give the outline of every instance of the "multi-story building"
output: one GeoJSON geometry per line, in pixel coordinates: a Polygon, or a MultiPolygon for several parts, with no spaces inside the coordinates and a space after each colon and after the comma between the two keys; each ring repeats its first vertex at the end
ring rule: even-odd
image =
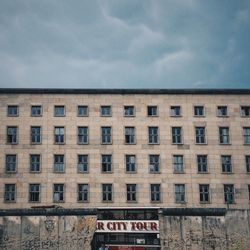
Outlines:
{"type": "Polygon", "coordinates": [[[96,240],[97,244],[104,241],[111,245],[115,245],[121,242],[128,244],[146,245],[157,248],[159,244],[158,208],[226,208],[249,209],[250,189],[250,90],[138,90],[44,89],[0,89],[0,157],[1,165],[0,200],[1,208],[28,208],[38,206],[59,205],[65,208],[98,208],[98,222],[96,240]]]}

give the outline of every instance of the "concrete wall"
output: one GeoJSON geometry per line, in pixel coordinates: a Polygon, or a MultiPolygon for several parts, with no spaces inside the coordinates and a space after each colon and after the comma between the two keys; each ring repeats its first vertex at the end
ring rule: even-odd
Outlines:
{"type": "Polygon", "coordinates": [[[5,250],[15,250],[19,249],[23,250],[44,249],[55,250],[53,249],[68,250],[74,250],[78,249],[91,250],[91,243],[96,226],[96,216],[7,216],[5,217],[0,217],[0,249],[5,250]]]}
{"type": "Polygon", "coordinates": [[[160,218],[160,233],[162,250],[168,250],[172,249],[179,250],[196,250],[200,249],[209,250],[209,249],[246,250],[250,250],[250,210],[228,210],[225,216],[168,216],[162,215],[160,218]]]}

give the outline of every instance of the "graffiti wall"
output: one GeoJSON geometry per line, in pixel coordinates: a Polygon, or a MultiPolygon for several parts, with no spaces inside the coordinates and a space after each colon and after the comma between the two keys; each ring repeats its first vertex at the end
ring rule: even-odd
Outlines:
{"type": "Polygon", "coordinates": [[[20,249],[24,250],[47,249],[52,250],[56,249],[65,250],[76,250],[74,249],[89,250],[91,249],[91,243],[96,226],[96,216],[17,216],[0,217],[0,249],[7,250],[15,250],[20,249]]]}

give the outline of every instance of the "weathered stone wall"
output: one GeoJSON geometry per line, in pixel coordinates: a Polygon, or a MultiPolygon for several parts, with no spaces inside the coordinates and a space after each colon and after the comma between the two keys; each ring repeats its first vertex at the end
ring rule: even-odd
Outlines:
{"type": "Polygon", "coordinates": [[[202,249],[206,250],[211,249],[244,250],[250,250],[250,210],[228,210],[225,216],[166,216],[162,215],[160,218],[160,233],[162,250],[168,250],[172,249],[179,250],[195,250],[202,249]]]}
{"type": "Polygon", "coordinates": [[[56,249],[65,250],[76,250],[78,249],[91,250],[91,243],[96,226],[96,216],[7,216],[5,217],[0,217],[0,249],[5,250],[17,250],[19,249],[24,250],[47,249],[52,250],[56,249]]]}

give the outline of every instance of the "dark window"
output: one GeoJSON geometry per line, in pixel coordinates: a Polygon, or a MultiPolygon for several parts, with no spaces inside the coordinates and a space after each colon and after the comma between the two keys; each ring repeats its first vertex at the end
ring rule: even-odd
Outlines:
{"type": "Polygon", "coordinates": [[[147,109],[148,116],[158,116],[158,107],[156,106],[148,106],[147,109]]]}
{"type": "Polygon", "coordinates": [[[65,106],[61,105],[58,105],[54,106],[54,116],[60,117],[61,116],[65,116],[65,106]]]}
{"type": "Polygon", "coordinates": [[[81,105],[77,107],[77,115],[81,117],[84,117],[88,116],[88,106],[84,105],[81,105]]]}
{"type": "Polygon", "coordinates": [[[7,155],[6,156],[6,167],[5,169],[7,173],[10,172],[16,172],[17,166],[17,156],[12,154],[11,155],[9,154],[7,155]]]}
{"type": "Polygon", "coordinates": [[[250,127],[244,127],[243,130],[243,138],[244,144],[250,144],[250,127]]]}
{"type": "Polygon", "coordinates": [[[112,142],[112,137],[111,130],[112,132],[111,127],[101,127],[101,131],[102,135],[101,136],[101,140],[102,144],[111,144],[112,142]]]}
{"type": "Polygon", "coordinates": [[[30,156],[30,171],[33,172],[39,172],[40,170],[41,160],[41,156],[38,154],[33,154],[31,155],[30,156]]]}
{"type": "Polygon", "coordinates": [[[7,143],[12,144],[17,144],[17,131],[18,131],[16,126],[8,126],[7,129],[7,143]]]}
{"type": "Polygon", "coordinates": [[[64,172],[64,155],[54,155],[54,172],[64,172]]]}
{"type": "Polygon", "coordinates": [[[229,128],[230,127],[219,127],[219,138],[220,144],[228,144],[230,143],[229,128]]]}
{"type": "Polygon", "coordinates": [[[88,184],[78,184],[78,201],[81,202],[88,202],[89,198],[89,188],[88,184]]]}
{"type": "Polygon", "coordinates": [[[35,116],[41,116],[42,114],[42,106],[40,105],[32,105],[31,108],[31,116],[37,117],[35,116]]]}
{"type": "Polygon", "coordinates": [[[202,144],[206,143],[205,127],[197,127],[195,128],[196,138],[196,143],[198,144],[202,144]]]}
{"type": "Polygon", "coordinates": [[[181,144],[182,142],[182,128],[180,127],[172,127],[172,143],[175,144],[181,144]]]}
{"type": "Polygon", "coordinates": [[[78,155],[78,163],[77,168],[78,172],[88,172],[88,155],[78,155]]]}
{"type": "Polygon", "coordinates": [[[101,111],[101,116],[111,116],[112,115],[111,106],[101,106],[100,113],[101,111]]]}
{"type": "Polygon", "coordinates": [[[217,109],[217,115],[220,116],[227,116],[228,114],[227,106],[218,106],[217,109]]]}
{"type": "Polygon", "coordinates": [[[250,200],[250,185],[248,185],[248,192],[249,202],[250,200]]]}
{"type": "Polygon", "coordinates": [[[174,173],[182,173],[184,172],[184,168],[183,155],[173,155],[173,163],[174,173]]]}
{"type": "Polygon", "coordinates": [[[194,106],[194,115],[197,116],[204,116],[204,106],[194,106]]]}
{"type": "Polygon", "coordinates": [[[32,126],[31,129],[31,143],[33,144],[37,144],[41,143],[41,127],[39,126],[35,126],[37,127],[32,126]]]}
{"type": "Polygon", "coordinates": [[[78,144],[88,144],[88,127],[78,127],[78,138],[77,136],[78,140],[78,144]]]}
{"type": "Polygon", "coordinates": [[[229,204],[234,203],[234,185],[230,184],[226,184],[225,186],[224,184],[224,199],[225,203],[229,204]]]}
{"type": "Polygon", "coordinates": [[[184,203],[185,201],[185,184],[175,184],[175,199],[176,203],[184,203]]]}
{"type": "Polygon", "coordinates": [[[149,127],[148,130],[148,140],[149,144],[158,144],[158,127],[149,127]]]}
{"type": "Polygon", "coordinates": [[[160,202],[161,198],[161,188],[160,184],[152,184],[150,185],[151,197],[151,202],[160,202]]]}
{"type": "Polygon", "coordinates": [[[209,203],[210,199],[209,189],[209,185],[207,184],[201,184],[199,185],[200,201],[202,203],[209,203]]]}
{"type": "Polygon", "coordinates": [[[127,155],[125,156],[126,172],[135,172],[136,170],[136,156],[134,155],[127,155]]]}
{"type": "Polygon", "coordinates": [[[170,111],[171,109],[171,116],[181,116],[181,107],[179,106],[171,106],[170,111]]]}
{"type": "Polygon", "coordinates": [[[112,184],[102,184],[102,200],[105,201],[112,201],[112,184]]]}
{"type": "Polygon", "coordinates": [[[221,159],[222,173],[230,173],[232,172],[232,168],[231,157],[230,155],[223,155],[222,154],[221,159]]]}
{"type": "Polygon", "coordinates": [[[135,142],[135,128],[133,127],[125,127],[125,143],[128,144],[134,144],[135,142]]]}
{"type": "Polygon", "coordinates": [[[40,202],[40,184],[30,184],[29,187],[29,202],[40,202]]]}
{"type": "Polygon", "coordinates": [[[54,184],[53,197],[53,202],[64,202],[64,194],[65,190],[63,189],[65,189],[64,184],[54,184]]]}
{"type": "Polygon", "coordinates": [[[197,155],[197,160],[198,172],[200,173],[204,173],[208,172],[208,166],[207,155],[197,155]]]}
{"type": "Polygon", "coordinates": [[[241,116],[244,117],[250,117],[250,106],[241,106],[241,116]]]}
{"type": "Polygon", "coordinates": [[[135,116],[135,110],[134,106],[124,106],[124,116],[127,116],[125,117],[130,116],[135,116]]]}
{"type": "Polygon", "coordinates": [[[54,130],[54,140],[55,144],[64,144],[65,140],[63,139],[65,138],[64,135],[64,127],[55,127],[54,130]]]}
{"type": "Polygon", "coordinates": [[[149,172],[152,173],[158,173],[160,170],[160,156],[158,155],[149,155],[149,172]]]}
{"type": "Polygon", "coordinates": [[[128,202],[135,201],[136,201],[136,184],[128,184],[126,185],[127,187],[127,200],[128,202]]]}
{"type": "Polygon", "coordinates": [[[112,155],[102,155],[102,172],[112,172],[112,155]]]}
{"type": "Polygon", "coordinates": [[[16,184],[5,184],[5,188],[4,199],[5,202],[15,202],[16,198],[16,184]]]}
{"type": "Polygon", "coordinates": [[[246,155],[245,158],[246,169],[247,173],[250,173],[250,155],[246,155]]]}
{"type": "Polygon", "coordinates": [[[7,115],[10,116],[18,116],[18,106],[16,105],[8,105],[7,111],[7,115]]]}

